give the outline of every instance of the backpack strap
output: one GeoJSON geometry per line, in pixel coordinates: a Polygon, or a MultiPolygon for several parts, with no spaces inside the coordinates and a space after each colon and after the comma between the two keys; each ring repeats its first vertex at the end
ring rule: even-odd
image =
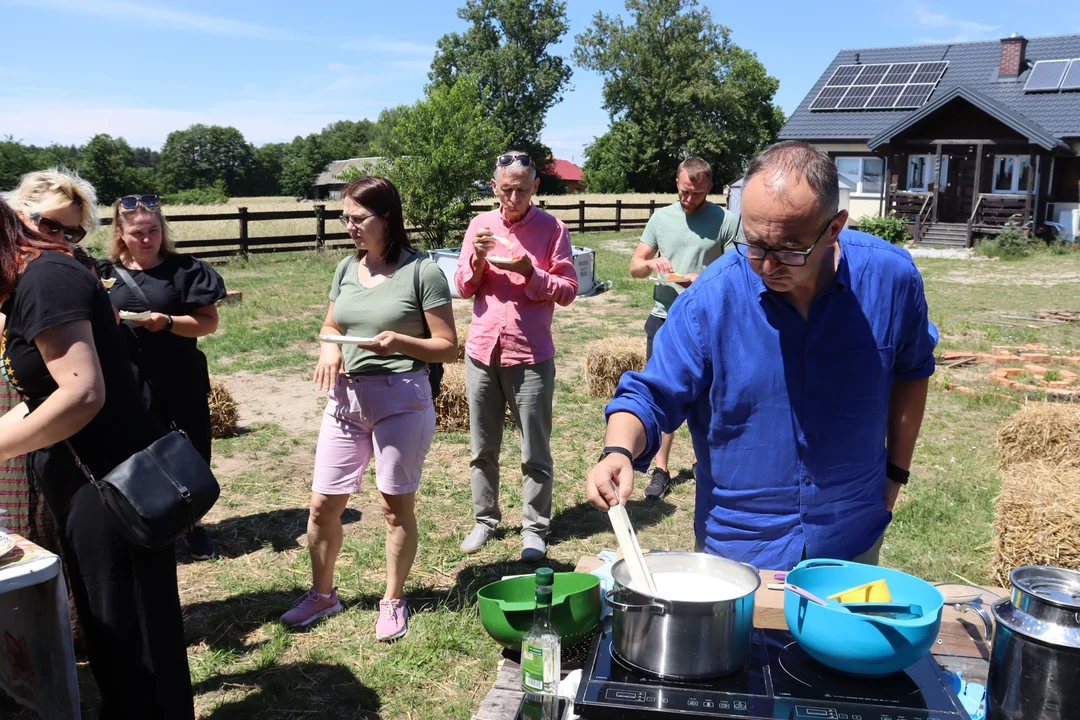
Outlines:
{"type": "Polygon", "coordinates": [[[422,321],[424,337],[429,339],[431,336],[423,306],[421,290],[421,277],[422,265],[424,258],[422,257],[416,261],[414,271],[414,292],[422,321]]]}

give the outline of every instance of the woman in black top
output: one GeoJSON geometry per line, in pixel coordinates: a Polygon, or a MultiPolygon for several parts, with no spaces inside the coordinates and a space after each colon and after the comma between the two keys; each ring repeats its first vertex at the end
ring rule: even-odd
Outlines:
{"type": "Polygon", "coordinates": [[[148,552],[125,543],[118,535],[96,489],[81,474],[64,440],[68,440],[90,471],[100,477],[166,433],[145,407],[109,299],[99,280],[73,258],[65,245],[33,235],[4,203],[0,202],[0,309],[5,324],[0,340],[3,373],[26,402],[0,418],[0,459],[31,451],[30,463],[58,525],[78,610],[83,625],[90,664],[102,694],[102,718],[193,718],[194,714],[173,547],[148,552]]]}
{"type": "MultiPolygon", "coordinates": [[[[210,388],[206,358],[197,346],[197,338],[216,332],[218,322],[216,303],[226,295],[223,279],[208,263],[173,251],[167,228],[155,195],[123,197],[114,205],[112,235],[106,247],[108,260],[98,264],[102,279],[116,279],[108,293],[113,304],[121,313],[122,325],[130,334],[133,360],[150,390],[150,410],[165,427],[176,426],[185,433],[209,465],[211,461],[211,434],[208,395],[210,388]],[[142,320],[124,320],[124,313],[150,311],[150,318],[142,320]]],[[[193,559],[209,559],[216,554],[206,529],[198,525],[184,537],[193,559]]]]}

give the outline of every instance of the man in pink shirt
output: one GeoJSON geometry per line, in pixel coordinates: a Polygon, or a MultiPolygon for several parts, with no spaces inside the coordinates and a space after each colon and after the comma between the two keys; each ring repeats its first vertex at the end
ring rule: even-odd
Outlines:
{"type": "Polygon", "coordinates": [[[505,409],[508,403],[521,439],[523,486],[523,561],[539,561],[546,553],[545,539],[550,524],[553,471],[550,444],[555,377],[554,346],[551,329],[554,304],[569,305],[576,297],[578,285],[568,230],[563,222],[530,203],[540,184],[532,158],[516,150],[498,157],[491,182],[501,208],[474,217],[466,233],[454,279],[462,298],[474,297],[473,318],[466,347],[466,389],[470,407],[471,486],[476,524],[461,546],[465,553],[479,552],[502,520],[498,501],[500,453],[505,409]]]}

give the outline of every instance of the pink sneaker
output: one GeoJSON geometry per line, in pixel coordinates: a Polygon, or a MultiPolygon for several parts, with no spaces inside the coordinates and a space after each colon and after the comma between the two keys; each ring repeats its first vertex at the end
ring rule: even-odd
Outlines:
{"type": "Polygon", "coordinates": [[[295,602],[291,609],[281,616],[280,621],[290,627],[304,627],[326,616],[339,612],[343,609],[337,594],[335,587],[328,597],[324,597],[313,589],[309,591],[295,602]]]}
{"type": "Polygon", "coordinates": [[[407,620],[409,614],[406,602],[403,598],[390,600],[386,599],[380,600],[380,609],[379,618],[376,624],[376,639],[380,641],[390,641],[398,639],[404,636],[408,630],[407,620]]]}

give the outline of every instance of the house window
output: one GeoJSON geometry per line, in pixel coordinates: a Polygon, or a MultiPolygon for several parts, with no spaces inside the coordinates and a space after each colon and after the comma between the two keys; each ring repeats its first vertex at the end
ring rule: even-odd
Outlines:
{"type": "MultiPolygon", "coordinates": [[[[907,187],[908,191],[928,192],[934,180],[934,175],[936,160],[936,155],[914,155],[909,157],[908,162],[907,187]]],[[[948,177],[948,156],[943,154],[941,173],[943,177],[948,177]]]]}
{"type": "Polygon", "coordinates": [[[879,158],[867,157],[837,157],[836,162],[840,183],[844,187],[848,187],[853,194],[868,194],[877,195],[882,192],[883,182],[883,160],[879,158]]]}
{"type": "Polygon", "coordinates": [[[1028,185],[1028,177],[1030,173],[1030,158],[1025,156],[996,156],[994,167],[994,180],[993,191],[997,193],[1013,193],[1026,192],[1028,185]]]}

